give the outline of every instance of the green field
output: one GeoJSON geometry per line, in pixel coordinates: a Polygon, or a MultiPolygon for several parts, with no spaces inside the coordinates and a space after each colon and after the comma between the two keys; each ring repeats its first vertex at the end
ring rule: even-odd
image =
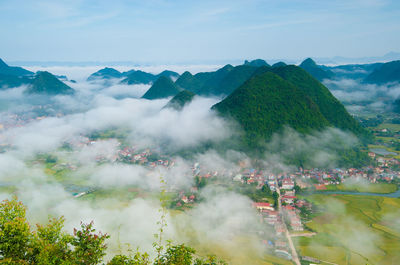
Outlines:
{"type": "Polygon", "coordinates": [[[326,185],[327,191],[349,191],[362,192],[379,193],[383,194],[396,192],[398,188],[399,187],[395,184],[387,183],[376,183],[372,184],[368,184],[364,185],[356,184],[347,184],[331,185],[326,185]]]}
{"type": "Polygon", "coordinates": [[[300,237],[293,238],[297,249],[302,256],[310,256],[322,260],[339,264],[377,264],[381,265],[397,264],[400,259],[400,222],[397,220],[400,215],[400,198],[393,198],[349,195],[331,195],[316,194],[305,197],[319,207],[320,213],[310,222],[305,225],[318,234],[310,238],[300,237]]]}
{"type": "Polygon", "coordinates": [[[377,128],[378,129],[382,129],[386,128],[392,131],[400,131],[400,124],[384,123],[380,124],[377,128]]]}

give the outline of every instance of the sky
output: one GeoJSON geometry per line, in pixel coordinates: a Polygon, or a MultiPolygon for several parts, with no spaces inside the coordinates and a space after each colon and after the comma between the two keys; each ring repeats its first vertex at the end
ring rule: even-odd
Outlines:
{"type": "Polygon", "coordinates": [[[311,57],[331,57],[335,56],[354,57],[381,56],[391,51],[399,52],[400,34],[400,1],[396,0],[247,0],[204,0],[200,1],[176,0],[43,0],[0,0],[0,57],[7,61],[122,61],[168,63],[218,62],[242,59],[267,58],[293,59],[311,57]]]}

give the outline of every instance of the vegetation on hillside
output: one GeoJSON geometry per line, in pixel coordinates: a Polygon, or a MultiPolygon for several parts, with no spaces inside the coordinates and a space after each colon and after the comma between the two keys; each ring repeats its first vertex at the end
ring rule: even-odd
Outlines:
{"type": "Polygon", "coordinates": [[[150,88],[143,96],[142,98],[149,99],[159,99],[177,95],[180,91],[179,89],[169,77],[161,76],[150,88]]]}
{"type": "Polygon", "coordinates": [[[398,61],[392,61],[381,65],[365,78],[365,82],[367,83],[382,84],[394,82],[400,82],[400,60],[398,61]]]}
{"type": "Polygon", "coordinates": [[[183,107],[191,102],[195,95],[195,94],[187,90],[183,90],[176,95],[167,103],[165,107],[168,108],[172,108],[176,110],[181,110],[183,107]]]}
{"type": "Polygon", "coordinates": [[[33,80],[31,85],[28,88],[26,92],[32,94],[43,94],[52,95],[67,94],[71,94],[75,92],[72,88],[65,84],[56,77],[50,73],[46,71],[39,71],[35,76],[33,80]]]}
{"type": "Polygon", "coordinates": [[[302,62],[299,66],[305,70],[315,78],[320,81],[324,80],[325,79],[331,79],[333,76],[334,78],[334,74],[331,70],[323,68],[323,67],[316,64],[315,61],[310,58],[308,58],[302,62]]]}
{"type": "Polygon", "coordinates": [[[251,148],[256,147],[260,141],[269,139],[273,133],[280,131],[285,124],[302,133],[310,132],[313,129],[320,129],[330,124],[321,113],[318,106],[305,93],[277,75],[271,72],[267,72],[263,74],[255,76],[249,80],[225,99],[212,107],[224,116],[232,117],[241,125],[245,132],[244,143],[251,148]]]}

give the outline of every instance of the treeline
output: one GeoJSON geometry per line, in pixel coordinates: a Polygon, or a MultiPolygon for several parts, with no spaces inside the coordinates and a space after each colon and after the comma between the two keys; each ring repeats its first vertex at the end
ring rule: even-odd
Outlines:
{"type": "Polygon", "coordinates": [[[33,230],[26,218],[26,207],[20,202],[15,199],[10,200],[5,200],[0,203],[0,264],[15,265],[15,264],[28,265],[93,265],[97,264],[120,265],[221,265],[226,263],[217,259],[215,256],[210,256],[204,259],[195,255],[195,250],[183,244],[174,245],[170,242],[165,245],[161,245],[160,234],[154,245],[157,254],[155,258],[151,258],[149,254],[136,251],[126,255],[121,254],[113,257],[109,262],[105,263],[103,260],[106,254],[107,246],[106,241],[111,236],[96,231],[92,222],[88,224],[81,223],[80,228],[74,230],[72,234],[68,234],[63,231],[65,219],[63,217],[50,219],[46,225],[37,225],[33,230]]]}

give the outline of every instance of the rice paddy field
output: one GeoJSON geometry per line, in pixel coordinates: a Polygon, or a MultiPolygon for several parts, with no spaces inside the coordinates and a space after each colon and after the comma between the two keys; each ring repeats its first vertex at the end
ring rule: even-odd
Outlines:
{"type": "Polygon", "coordinates": [[[312,237],[293,237],[297,250],[301,256],[309,256],[324,261],[337,264],[369,264],[384,265],[399,264],[400,256],[400,199],[396,198],[350,195],[331,195],[315,194],[304,197],[317,205],[320,213],[305,225],[311,230],[318,233],[312,237]]]}

